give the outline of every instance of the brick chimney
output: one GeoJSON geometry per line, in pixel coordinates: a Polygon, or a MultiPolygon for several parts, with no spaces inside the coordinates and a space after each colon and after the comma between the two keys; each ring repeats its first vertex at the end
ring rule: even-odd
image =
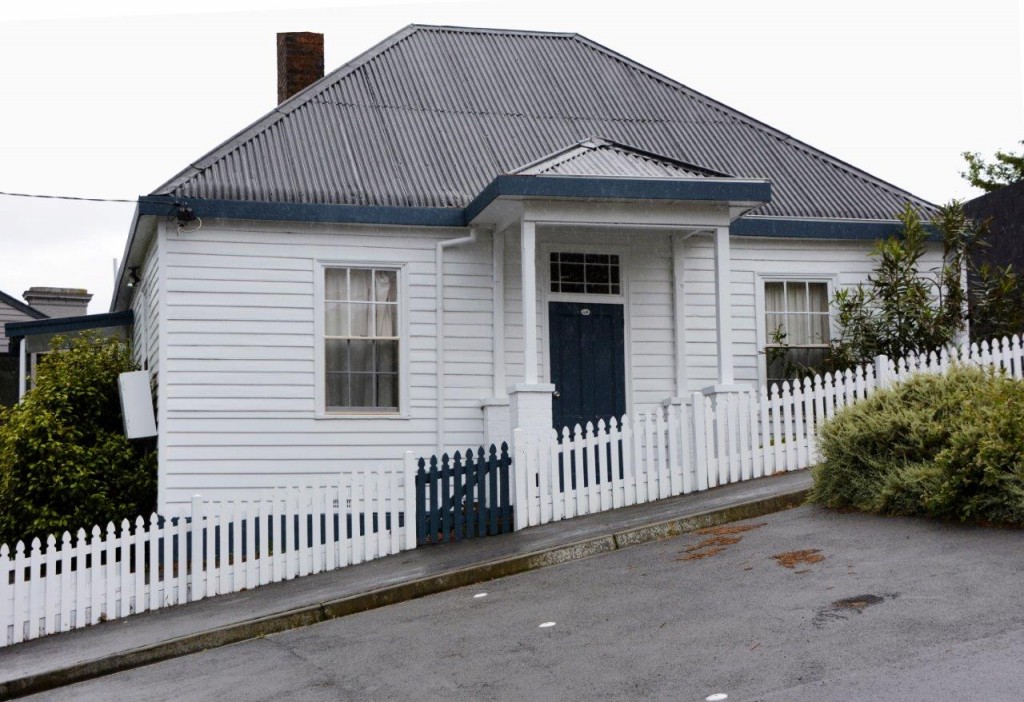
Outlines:
{"type": "Polygon", "coordinates": [[[278,91],[278,100],[279,104],[324,76],[324,51],[323,34],[308,32],[277,33],[278,91]]]}
{"type": "Polygon", "coordinates": [[[45,287],[33,287],[23,293],[23,297],[29,305],[52,318],[79,316],[86,315],[88,304],[93,296],[84,289],[45,287]]]}

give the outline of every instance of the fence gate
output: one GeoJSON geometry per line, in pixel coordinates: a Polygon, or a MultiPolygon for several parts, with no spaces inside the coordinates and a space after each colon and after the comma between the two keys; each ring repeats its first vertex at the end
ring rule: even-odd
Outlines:
{"type": "Polygon", "coordinates": [[[475,453],[469,448],[464,455],[457,451],[454,455],[433,456],[428,460],[419,458],[416,476],[416,531],[418,544],[437,543],[511,532],[513,527],[510,482],[511,460],[506,442],[499,449],[492,445],[488,452],[481,446],[475,453]]]}

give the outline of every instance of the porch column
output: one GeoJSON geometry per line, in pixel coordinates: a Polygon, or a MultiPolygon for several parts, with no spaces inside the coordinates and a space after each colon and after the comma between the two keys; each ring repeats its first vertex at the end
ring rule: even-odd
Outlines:
{"type": "Polygon", "coordinates": [[[524,351],[523,355],[524,371],[524,383],[513,385],[509,390],[510,423],[512,429],[523,429],[526,436],[547,437],[553,433],[552,399],[553,385],[539,383],[538,374],[537,301],[536,278],[536,234],[534,221],[522,220],[520,238],[523,333],[524,351]]]}
{"type": "Polygon", "coordinates": [[[521,225],[520,250],[521,254],[521,272],[524,348],[524,380],[526,385],[535,385],[538,381],[537,371],[538,363],[537,342],[536,261],[535,224],[531,221],[523,221],[521,225]]]}
{"type": "Polygon", "coordinates": [[[706,394],[716,394],[722,392],[734,392],[744,389],[735,384],[732,347],[733,337],[731,288],[731,269],[728,226],[720,226],[715,228],[713,236],[715,279],[716,327],[718,371],[718,379],[716,384],[702,390],[706,394]]]}
{"type": "Polygon", "coordinates": [[[27,337],[22,336],[19,342],[18,350],[19,356],[18,396],[19,402],[24,396],[27,389],[27,337]]]}

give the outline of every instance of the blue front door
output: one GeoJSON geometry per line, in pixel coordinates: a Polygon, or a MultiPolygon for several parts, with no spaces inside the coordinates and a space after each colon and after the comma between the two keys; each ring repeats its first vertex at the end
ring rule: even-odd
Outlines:
{"type": "Polygon", "coordinates": [[[550,378],[556,389],[553,401],[553,421],[555,429],[560,433],[563,427],[585,426],[587,421],[607,420],[613,416],[620,418],[625,412],[625,374],[623,305],[605,304],[550,302],[549,306],[550,378]]]}

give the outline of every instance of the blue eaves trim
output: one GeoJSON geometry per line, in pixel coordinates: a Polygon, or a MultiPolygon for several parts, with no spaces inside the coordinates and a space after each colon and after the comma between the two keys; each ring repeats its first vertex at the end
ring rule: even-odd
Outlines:
{"type": "Polygon", "coordinates": [[[174,217],[177,210],[176,203],[187,204],[198,217],[276,221],[293,221],[335,223],[357,223],[447,227],[465,227],[464,212],[463,208],[438,208],[346,205],[219,200],[192,198],[177,198],[165,196],[144,196],[139,198],[139,214],[174,217]]]}
{"type": "Polygon", "coordinates": [[[771,183],[767,181],[692,179],[681,180],[669,179],[503,175],[494,179],[466,208],[466,221],[471,222],[495,199],[502,196],[523,197],[666,200],[760,203],[770,202],[771,196],[771,183]]]}
{"type": "Polygon", "coordinates": [[[130,309],[118,312],[71,317],[55,318],[21,322],[10,322],[5,325],[5,335],[11,339],[47,334],[63,333],[83,330],[124,326],[131,326],[134,322],[134,315],[130,309]]]}
{"type": "MultiPolygon", "coordinates": [[[[759,217],[742,217],[730,225],[730,235],[756,237],[854,240],[870,240],[885,239],[902,231],[902,224],[896,221],[834,220],[813,220],[759,217]]],[[[929,223],[924,226],[929,232],[929,240],[941,240],[939,234],[929,223]]]]}

